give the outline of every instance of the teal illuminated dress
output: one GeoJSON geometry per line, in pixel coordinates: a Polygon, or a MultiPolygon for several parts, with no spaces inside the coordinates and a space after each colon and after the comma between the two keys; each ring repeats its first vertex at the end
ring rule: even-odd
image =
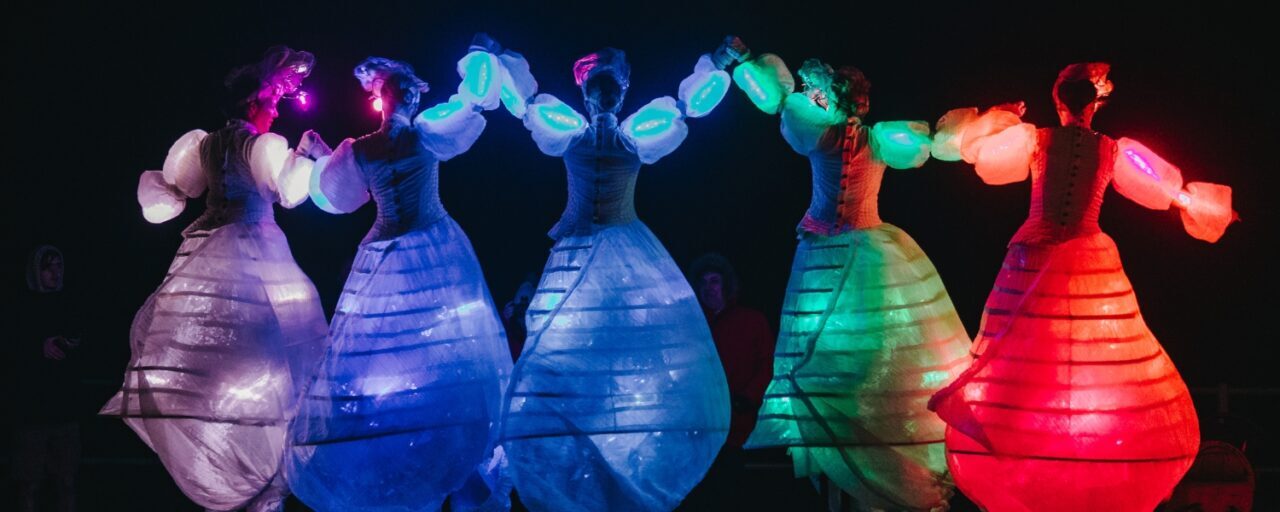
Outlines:
{"type": "Polygon", "coordinates": [[[800,237],[784,302],[773,377],[765,395],[758,423],[745,448],[789,447],[797,476],[826,476],[867,509],[920,510],[944,508],[952,490],[944,453],[945,424],[925,407],[930,396],[961,372],[968,362],[969,339],[933,264],[909,235],[878,217],[877,197],[886,166],[902,169],[920,167],[929,156],[928,124],[912,122],[884,122],[868,127],[827,99],[833,90],[820,83],[808,93],[792,93],[794,79],[778,57],[768,54],[737,67],[733,78],[759,108],[768,113],[781,113],[782,134],[794,150],[810,159],[813,183],[812,203],[799,227],[800,237]]]}

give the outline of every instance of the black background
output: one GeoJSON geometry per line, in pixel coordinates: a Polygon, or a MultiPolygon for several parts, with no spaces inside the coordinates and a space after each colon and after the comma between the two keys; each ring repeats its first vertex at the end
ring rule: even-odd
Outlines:
{"type": "MultiPolygon", "coordinates": [[[[159,168],[171,143],[188,129],[221,127],[218,101],[223,75],[235,65],[254,61],[271,44],[285,44],[317,55],[315,71],[305,84],[315,106],[304,112],[284,104],[273,130],[295,142],[303,130],[315,127],[331,144],[374,130],[378,122],[350,69],[370,54],[409,61],[432,87],[423,105],[440,102],[457,88],[456,62],[477,30],[526,55],[541,88],[583,111],[569,68],[575,58],[606,45],[624,49],[633,69],[623,116],[656,97],[673,94],[700,54],[712,50],[726,34],[740,35],[755,52],[777,52],[795,69],[807,56],[861,67],[873,83],[870,120],[934,119],[950,108],[1026,99],[1030,123],[1056,125],[1049,89],[1059,68],[1076,61],[1110,61],[1116,91],[1093,125],[1100,133],[1136,138],[1182,168],[1186,179],[1231,184],[1242,221],[1212,246],[1185,235],[1175,212],[1149,211],[1109,191],[1100,223],[1118,244],[1146,320],[1191,386],[1273,387],[1276,324],[1275,240],[1276,133],[1274,24],[1257,9],[1220,3],[1041,7],[1025,4],[941,7],[916,3],[878,6],[787,1],[763,5],[636,4],[363,2],[345,5],[199,2],[124,6],[106,2],[94,6],[18,3],[5,16],[5,45],[4,255],[11,289],[21,286],[23,258],[36,243],[54,243],[66,252],[68,285],[87,295],[93,324],[87,412],[108,398],[128,359],[128,325],[136,309],[160,281],[185,227],[203,208],[197,198],[178,219],[158,226],[143,221],[134,196],[139,171],[159,168]]],[[[691,121],[689,137],[678,151],[641,171],[636,198],[638,212],[683,267],[706,250],[723,253],[735,263],[743,282],[742,299],[776,322],[795,244],[795,227],[809,201],[809,163],[789,149],[778,133],[778,119],[759,113],[737,90],[709,116],[691,121]]],[[[500,109],[487,114],[489,127],[470,152],[441,165],[443,203],[471,237],[497,303],[507,302],[525,273],[539,272],[552,242],[544,235],[563,209],[566,194],[563,162],[541,154],[519,122],[500,109]]],[[[1029,183],[986,187],[967,165],[931,161],[918,171],[888,171],[880,199],[882,217],[913,235],[935,263],[969,332],[974,332],[1008,240],[1026,215],[1029,183]]],[[[309,204],[276,213],[300,266],[313,279],[330,313],[358,242],[373,221],[372,204],[351,215],[332,216],[309,204]]],[[[92,458],[94,435],[121,441],[103,452],[153,458],[116,423],[90,421],[85,455],[92,458]]],[[[1215,409],[1212,394],[1195,396],[1204,417],[1215,409]]],[[[1267,425],[1268,397],[1249,421],[1267,425]]]]}

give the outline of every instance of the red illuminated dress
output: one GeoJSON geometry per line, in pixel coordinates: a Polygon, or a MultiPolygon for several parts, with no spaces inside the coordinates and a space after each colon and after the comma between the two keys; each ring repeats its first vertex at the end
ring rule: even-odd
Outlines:
{"type": "MultiPolygon", "coordinates": [[[[935,153],[960,153],[989,184],[1011,183],[1032,176],[1032,197],[1029,217],[1013,239],[985,309],[972,351],[976,361],[958,380],[937,394],[930,404],[949,425],[946,441],[949,465],[958,488],[988,511],[1151,510],[1166,496],[1192,463],[1199,443],[1198,421],[1188,390],[1171,361],[1145,323],[1114,243],[1098,226],[1098,216],[1106,186],[1113,184],[1121,194],[1153,210],[1178,205],[1190,234],[1214,242],[1233,218],[1228,187],[1203,183],[1183,185],[1179,171],[1131,139],[1116,140],[1089,130],[1089,120],[1099,104],[1095,99],[1081,116],[1071,116],[1058,101],[1064,127],[1035,129],[1010,111],[992,110],[979,117],[974,109],[952,111],[940,121],[935,153]]],[[[1090,80],[1102,97],[1110,90],[1105,63],[1068,66],[1058,81],[1090,80]]]]}

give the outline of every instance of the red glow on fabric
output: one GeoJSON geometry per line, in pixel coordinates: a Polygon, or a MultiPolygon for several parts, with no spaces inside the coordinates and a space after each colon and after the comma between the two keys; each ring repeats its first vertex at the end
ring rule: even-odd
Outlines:
{"type": "Polygon", "coordinates": [[[959,489],[989,511],[1068,511],[1095,510],[1148,512],[1169,494],[1193,460],[1199,443],[1198,421],[1189,393],[1172,363],[1144,322],[1112,239],[1101,233],[1056,244],[1012,245],[987,304],[973,350],[977,361],[951,385],[935,396],[930,405],[949,425],[946,442],[949,467],[959,489]]]}

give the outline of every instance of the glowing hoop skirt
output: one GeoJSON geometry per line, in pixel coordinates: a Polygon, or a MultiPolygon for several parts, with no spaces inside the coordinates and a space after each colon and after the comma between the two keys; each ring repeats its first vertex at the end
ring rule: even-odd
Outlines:
{"type": "Polygon", "coordinates": [[[342,510],[439,510],[448,495],[459,490],[493,452],[496,434],[490,427],[497,419],[503,386],[511,365],[506,340],[471,244],[453,219],[446,216],[425,228],[390,239],[364,243],[360,246],[332,322],[330,351],[302,402],[290,431],[292,446],[287,474],[296,494],[314,507],[342,510]]]}
{"type": "Polygon", "coordinates": [[[131,329],[132,356],[122,389],[104,407],[101,414],[119,416],[153,449],[184,494],[200,505],[213,510],[273,510],[288,492],[278,475],[287,427],[299,390],[322,354],[326,322],[314,286],[295,264],[283,233],[272,221],[253,223],[233,223],[208,231],[187,233],[163,283],[136,314],[131,329]]]}
{"type": "Polygon", "coordinates": [[[789,446],[798,476],[824,474],[866,507],[923,510],[945,505],[952,492],[943,451],[944,423],[925,407],[930,396],[962,371],[968,362],[968,338],[934,266],[915,242],[903,231],[887,223],[872,228],[852,230],[833,236],[805,234],[796,252],[784,305],[774,373],[748,448],[789,446]]]}
{"type": "Polygon", "coordinates": [[[988,511],[1153,510],[1192,464],[1199,442],[1197,417],[1185,384],[1142,318],[1132,287],[1125,275],[1114,242],[1105,234],[1097,233],[1053,245],[1011,245],[984,312],[980,334],[974,344],[975,365],[939,396],[938,412],[951,426],[947,434],[948,457],[958,486],[988,511]],[[1052,499],[1045,499],[1046,489],[1052,489],[1052,499]]]}
{"type": "Polygon", "coordinates": [[[527,316],[530,337],[515,368],[503,430],[504,443],[522,500],[534,510],[672,510],[705,474],[726,438],[729,420],[727,385],[707,326],[693,292],[663,246],[640,221],[596,228],[594,235],[562,237],[553,248],[527,316]]]}

